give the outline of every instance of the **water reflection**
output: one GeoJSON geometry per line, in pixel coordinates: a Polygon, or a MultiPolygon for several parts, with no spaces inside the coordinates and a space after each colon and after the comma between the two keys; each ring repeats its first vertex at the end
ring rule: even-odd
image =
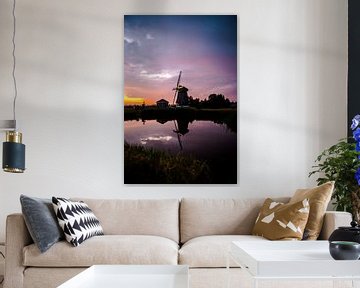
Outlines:
{"type": "Polygon", "coordinates": [[[188,133],[189,131],[188,127],[190,122],[190,121],[182,119],[178,119],[180,120],[174,120],[175,129],[174,132],[178,134],[184,135],[188,133]]]}
{"type": "Polygon", "coordinates": [[[141,138],[141,144],[145,145],[149,141],[170,141],[172,138],[172,136],[161,136],[153,137],[152,136],[145,138],[141,138]]]}
{"type": "Polygon", "coordinates": [[[190,121],[183,119],[175,119],[177,120],[173,120],[175,128],[175,130],[173,130],[177,135],[178,140],[179,144],[180,150],[183,150],[183,148],[181,140],[181,136],[183,136],[189,132],[188,126],[190,122],[190,121]]]}
{"type": "Polygon", "coordinates": [[[213,178],[215,183],[236,183],[237,175],[237,134],[231,131],[223,124],[218,124],[211,121],[202,121],[196,120],[192,121],[186,120],[175,120],[169,121],[151,120],[145,121],[125,121],[125,142],[165,151],[175,154],[180,153],[193,156],[199,159],[204,160],[211,166],[214,172],[213,178]]]}

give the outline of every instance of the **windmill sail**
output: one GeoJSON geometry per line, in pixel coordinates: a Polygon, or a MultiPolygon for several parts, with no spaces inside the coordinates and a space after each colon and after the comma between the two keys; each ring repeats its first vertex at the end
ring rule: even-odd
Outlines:
{"type": "Polygon", "coordinates": [[[190,121],[188,120],[180,119],[177,119],[173,120],[175,128],[176,129],[172,131],[177,134],[180,150],[183,150],[183,146],[182,143],[181,138],[189,132],[188,126],[190,121]]]}
{"type": "Polygon", "coordinates": [[[180,81],[181,77],[182,71],[180,71],[177,83],[176,88],[172,89],[175,90],[174,96],[173,98],[173,102],[172,104],[174,105],[177,93],[178,93],[180,81]]]}
{"type": "Polygon", "coordinates": [[[180,150],[183,150],[182,142],[181,140],[181,136],[175,120],[173,120],[175,128],[176,129],[172,131],[175,132],[177,135],[178,140],[179,144],[180,150]]]}

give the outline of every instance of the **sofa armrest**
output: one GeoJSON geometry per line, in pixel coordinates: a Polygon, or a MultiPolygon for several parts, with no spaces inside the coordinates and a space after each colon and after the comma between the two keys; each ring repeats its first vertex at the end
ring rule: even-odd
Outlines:
{"type": "Polygon", "coordinates": [[[5,252],[6,256],[5,265],[5,275],[4,288],[23,288],[23,275],[25,268],[23,265],[23,248],[33,242],[25,224],[22,214],[12,214],[7,216],[6,223],[6,241],[5,252]]]}
{"type": "Polygon", "coordinates": [[[319,239],[323,240],[327,240],[330,236],[332,232],[340,226],[350,226],[350,222],[352,221],[352,216],[351,214],[347,212],[337,211],[326,211],[324,218],[324,220],[322,230],[320,234],[319,239]]]}

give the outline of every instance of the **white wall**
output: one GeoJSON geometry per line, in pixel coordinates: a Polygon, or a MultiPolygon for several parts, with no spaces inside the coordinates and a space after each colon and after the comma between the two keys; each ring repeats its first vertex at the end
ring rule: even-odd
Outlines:
{"type": "MultiPolygon", "coordinates": [[[[40,197],[61,196],[82,196],[98,198],[139,197],[258,197],[291,195],[296,188],[313,185],[314,181],[306,178],[315,157],[322,149],[346,135],[347,10],[347,2],[343,0],[173,0],[76,0],[48,1],[36,0],[26,1],[17,0],[17,41],[18,119],[27,149],[27,171],[22,176],[0,172],[0,241],[4,240],[6,214],[20,210],[19,197],[21,193],[40,197]],[[123,78],[123,14],[238,14],[239,30],[239,177],[238,185],[189,186],[183,185],[169,186],[159,185],[145,186],[123,185],[123,117],[122,100],[123,78]]],[[[11,104],[13,92],[11,76],[11,0],[5,0],[0,3],[0,119],[11,119],[11,104]]]]}

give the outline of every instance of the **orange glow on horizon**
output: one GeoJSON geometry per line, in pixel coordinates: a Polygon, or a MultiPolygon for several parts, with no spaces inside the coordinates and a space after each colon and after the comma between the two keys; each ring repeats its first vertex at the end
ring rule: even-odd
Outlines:
{"type": "Polygon", "coordinates": [[[130,97],[125,95],[124,98],[124,105],[144,105],[142,104],[148,105],[152,105],[157,104],[155,103],[157,102],[152,99],[147,99],[140,97],[130,97]]]}
{"type": "Polygon", "coordinates": [[[124,105],[142,105],[144,101],[146,105],[156,105],[156,101],[163,99],[168,100],[166,101],[172,102],[173,94],[172,87],[171,85],[162,85],[158,83],[155,85],[147,85],[143,87],[129,86],[125,86],[124,96],[124,105]],[[139,101],[133,101],[134,99],[139,101]],[[142,99],[140,100],[137,99],[142,99]]]}
{"type": "Polygon", "coordinates": [[[129,97],[125,95],[124,98],[124,105],[141,105],[145,102],[146,103],[145,99],[140,97],[129,97]]]}

